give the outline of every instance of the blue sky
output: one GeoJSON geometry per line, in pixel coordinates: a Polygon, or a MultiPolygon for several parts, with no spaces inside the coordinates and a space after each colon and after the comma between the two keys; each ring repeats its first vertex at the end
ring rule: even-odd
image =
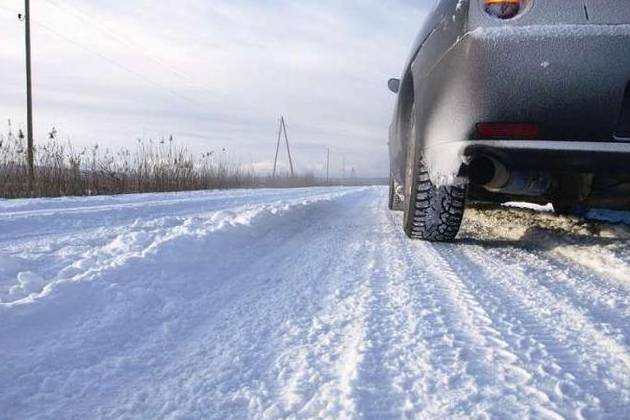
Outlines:
{"type": "MultiPolygon", "coordinates": [[[[97,143],[114,148],[133,145],[137,137],[154,138],[172,135],[196,152],[225,149],[233,159],[265,173],[271,165],[279,115],[285,115],[298,171],[322,173],[327,147],[331,149],[334,171],[340,171],[342,158],[362,176],[385,176],[387,172],[387,130],[395,97],[386,90],[386,79],[399,74],[409,48],[433,0],[271,1],[206,0],[116,1],[92,0],[32,0],[36,141],[42,141],[53,124],[62,136],[81,146],[97,143]]],[[[25,120],[23,26],[11,12],[22,10],[22,0],[2,0],[0,7],[0,62],[0,80],[5,89],[0,102],[0,117],[11,118],[15,127],[23,127],[25,120]]]]}

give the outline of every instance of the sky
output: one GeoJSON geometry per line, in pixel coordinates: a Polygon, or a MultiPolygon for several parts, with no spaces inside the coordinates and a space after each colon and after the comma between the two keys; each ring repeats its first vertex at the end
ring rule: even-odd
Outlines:
{"type": "MultiPolygon", "coordinates": [[[[177,142],[197,153],[214,151],[264,174],[272,169],[280,115],[285,117],[297,172],[323,175],[327,148],[331,151],[331,173],[341,174],[343,160],[348,173],[353,167],[359,177],[385,177],[388,171],[387,133],[396,97],[386,89],[387,80],[400,74],[411,45],[433,0],[133,0],[31,0],[35,142],[45,142],[50,128],[55,127],[61,139],[77,146],[99,145],[113,149],[134,147],[138,138],[155,140],[173,135],[177,142]]],[[[0,82],[4,88],[0,98],[0,131],[5,131],[10,118],[14,129],[25,127],[24,25],[15,14],[23,11],[23,0],[0,0],[0,82]]],[[[286,152],[280,155],[282,167],[287,168],[286,152]]]]}

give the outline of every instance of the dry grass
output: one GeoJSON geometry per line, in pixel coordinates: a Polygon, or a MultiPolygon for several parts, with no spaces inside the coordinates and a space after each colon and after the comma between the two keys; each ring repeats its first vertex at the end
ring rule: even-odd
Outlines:
{"type": "Polygon", "coordinates": [[[295,176],[284,175],[273,178],[269,176],[258,176],[251,171],[235,164],[222,153],[209,152],[196,155],[185,147],[178,145],[172,136],[155,141],[138,139],[133,150],[124,148],[115,151],[95,145],[91,147],[77,148],[70,143],[60,140],[54,128],[45,141],[35,141],[35,180],[33,193],[29,191],[26,158],[26,141],[21,131],[13,132],[10,124],[5,134],[0,133],[0,198],[12,198],[105,195],[133,193],[164,192],[240,188],[289,188],[331,185],[348,185],[347,180],[335,179],[327,183],[311,174],[295,176]]]}
{"type": "Polygon", "coordinates": [[[135,150],[123,149],[116,151],[104,149],[98,145],[88,148],[76,148],[72,144],[60,141],[55,131],[51,132],[47,141],[38,143],[35,150],[35,181],[33,194],[28,190],[25,140],[21,130],[16,133],[9,128],[7,134],[0,134],[0,196],[6,198],[31,197],[48,197],[72,195],[85,195],[160,192],[253,187],[258,183],[253,173],[210,153],[205,153],[197,156],[184,147],[177,145],[172,137],[155,141],[137,140],[135,150]]]}

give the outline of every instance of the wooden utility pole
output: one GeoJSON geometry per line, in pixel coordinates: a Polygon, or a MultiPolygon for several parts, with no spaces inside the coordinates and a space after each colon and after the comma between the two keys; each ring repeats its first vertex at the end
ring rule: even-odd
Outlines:
{"type": "Polygon", "coordinates": [[[31,54],[31,48],[30,5],[30,0],[25,0],[25,12],[24,16],[25,24],[26,61],[27,109],[27,154],[28,176],[28,185],[31,195],[34,193],[34,180],[35,182],[34,170],[33,130],[32,99],[32,89],[31,54]]]}
{"type": "Polygon", "coordinates": [[[330,185],[329,178],[329,174],[330,156],[330,148],[328,148],[327,151],[326,170],[326,185],[328,186],[330,185]]]}

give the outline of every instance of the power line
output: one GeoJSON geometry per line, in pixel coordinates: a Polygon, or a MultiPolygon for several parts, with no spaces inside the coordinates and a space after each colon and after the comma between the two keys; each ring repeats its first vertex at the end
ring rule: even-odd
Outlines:
{"type": "Polygon", "coordinates": [[[19,15],[19,12],[13,9],[8,8],[5,6],[0,5],[0,10],[3,10],[12,14],[16,17],[19,15]]]}
{"type": "Polygon", "coordinates": [[[26,21],[27,27],[26,33],[27,75],[27,114],[28,152],[27,161],[29,168],[29,180],[30,190],[33,191],[34,177],[33,133],[30,80],[30,60],[29,23],[32,23],[63,40],[99,58],[120,69],[141,79],[145,82],[165,91],[169,94],[192,103],[198,103],[196,100],[179,93],[156,81],[149,78],[145,75],[128,67],[123,64],[76,41],[40,21],[33,19],[29,16],[29,0],[25,0],[25,11],[18,11],[0,4],[0,11],[10,14],[22,21],[26,21]]]}
{"type": "Polygon", "coordinates": [[[188,75],[180,71],[162,60],[147,53],[145,49],[141,46],[132,42],[127,38],[118,34],[113,30],[77,7],[66,2],[62,2],[58,0],[45,0],[54,7],[61,7],[67,10],[71,13],[78,19],[91,25],[99,28],[101,32],[107,34],[111,39],[136,51],[146,58],[188,84],[198,88],[194,79],[188,75]]]}
{"type": "Polygon", "coordinates": [[[87,47],[62,34],[39,21],[32,21],[43,29],[73,45],[78,47],[83,50],[98,57],[114,66],[115,66],[137,77],[145,82],[157,87],[174,96],[192,103],[199,103],[194,99],[190,98],[175,91],[169,88],[164,85],[149,78],[146,75],[136,71],[105,55],[87,47]]]}
{"type": "MultiPolygon", "coordinates": [[[[119,68],[128,73],[133,75],[147,83],[165,91],[171,95],[192,103],[198,104],[198,101],[175,91],[160,83],[155,81],[143,74],[130,68],[115,60],[105,55],[87,47],[64,35],[47,25],[38,20],[32,19],[31,21],[38,26],[61,39],[85,51],[98,57],[112,65],[119,68]]],[[[17,17],[20,13],[13,9],[0,5],[0,9],[13,14],[17,17]]],[[[50,0],[46,0],[51,4],[55,6],[50,0]]]]}

